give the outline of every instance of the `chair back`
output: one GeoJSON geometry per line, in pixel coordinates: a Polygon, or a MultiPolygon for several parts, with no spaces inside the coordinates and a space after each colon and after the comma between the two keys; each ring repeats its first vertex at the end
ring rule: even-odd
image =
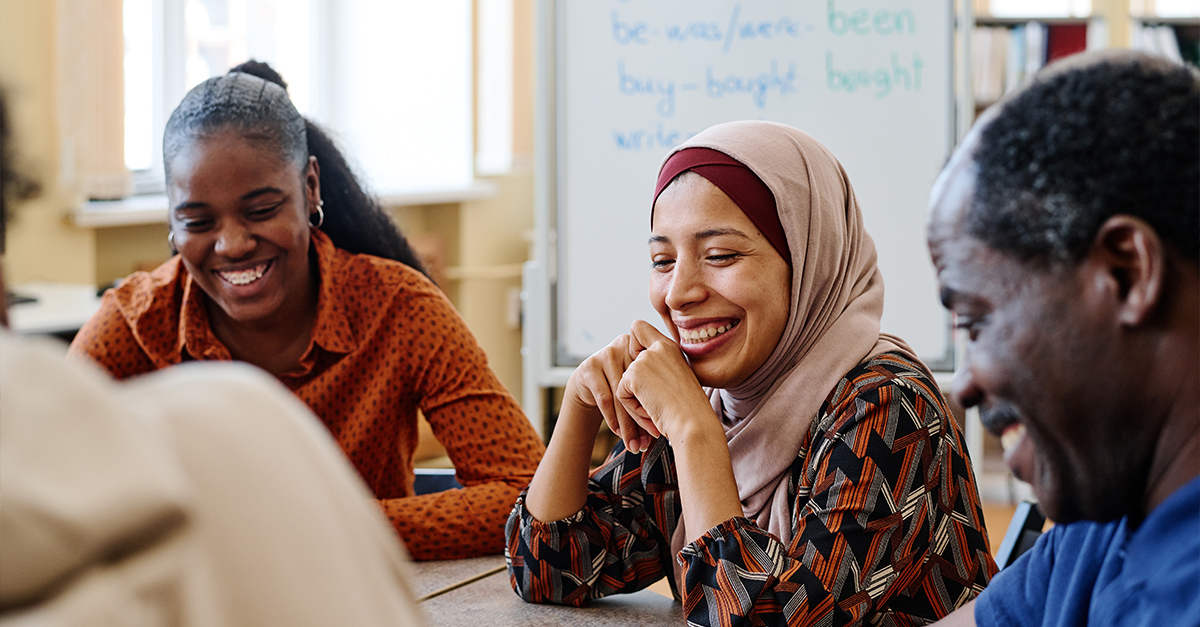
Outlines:
{"type": "Polygon", "coordinates": [[[1034,502],[1024,501],[1018,504],[1004,537],[995,555],[995,560],[999,568],[1005,568],[1015,561],[1018,557],[1033,546],[1042,532],[1046,519],[1034,502]]]}

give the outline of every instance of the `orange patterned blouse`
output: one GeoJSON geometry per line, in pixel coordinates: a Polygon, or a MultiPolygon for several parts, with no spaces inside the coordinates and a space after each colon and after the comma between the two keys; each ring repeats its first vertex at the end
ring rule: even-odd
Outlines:
{"type": "MultiPolygon", "coordinates": [[[[501,552],[504,548],[504,525],[518,492],[529,483],[545,447],[515,401],[487,365],[485,355],[443,293],[418,272],[398,262],[341,251],[319,230],[313,236],[320,277],[318,311],[311,342],[301,359],[300,370],[279,379],[319,416],[362,476],[415,559],[451,559],[501,552]],[[427,418],[437,439],[445,446],[464,489],[414,497],[412,456],[418,440],[417,410],[427,418]]],[[[190,360],[231,360],[230,352],[211,331],[202,294],[177,256],[150,273],[137,272],[104,294],[100,311],[79,332],[70,348],[72,357],[90,357],[120,380],[190,360]]]]}

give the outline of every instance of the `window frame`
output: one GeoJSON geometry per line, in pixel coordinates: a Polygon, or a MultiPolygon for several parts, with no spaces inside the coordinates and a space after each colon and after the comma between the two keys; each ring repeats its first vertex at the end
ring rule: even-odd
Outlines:
{"type": "MultiPolygon", "coordinates": [[[[151,168],[129,172],[131,195],[162,194],[165,190],[165,172],[162,160],[161,141],[169,113],[186,93],[186,27],[185,12],[187,0],[149,0],[153,14],[152,53],[152,125],[151,168]]],[[[308,76],[310,88],[307,116],[333,131],[335,136],[339,135],[337,89],[338,79],[334,71],[338,61],[337,20],[345,13],[337,11],[336,0],[303,0],[295,3],[296,8],[306,6],[310,16],[308,23],[308,76]]],[[[473,138],[479,127],[480,121],[475,105],[479,94],[476,73],[478,69],[478,39],[473,35],[467,38],[469,64],[464,79],[470,84],[465,93],[470,129],[463,168],[469,173],[462,185],[464,189],[472,187],[475,177],[481,173],[476,163],[478,147],[473,138]]],[[[374,190],[383,195],[429,192],[415,185],[402,186],[374,190]]],[[[468,11],[468,29],[474,31],[475,10],[468,11]]],[[[511,139],[507,138],[504,148],[511,152],[511,139]]],[[[507,122],[511,128],[511,113],[507,122]]]]}

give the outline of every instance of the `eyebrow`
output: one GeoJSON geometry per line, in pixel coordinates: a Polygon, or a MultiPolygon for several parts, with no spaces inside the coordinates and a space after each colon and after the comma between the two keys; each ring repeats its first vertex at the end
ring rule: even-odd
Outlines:
{"type": "MultiPolygon", "coordinates": [[[[692,237],[696,241],[702,241],[713,237],[722,236],[732,236],[747,240],[753,239],[749,235],[739,230],[731,228],[718,228],[714,229],[708,229],[697,233],[692,237]]],[[[659,235],[653,235],[648,239],[648,244],[661,243],[669,243],[669,238],[659,235]]]]}
{"type": "MultiPolygon", "coordinates": [[[[279,188],[271,186],[265,186],[251,191],[241,196],[240,200],[247,201],[266,194],[275,193],[281,194],[284,192],[279,188]]],[[[195,201],[185,202],[178,204],[171,211],[177,212],[185,209],[207,207],[207,203],[195,201]]]]}

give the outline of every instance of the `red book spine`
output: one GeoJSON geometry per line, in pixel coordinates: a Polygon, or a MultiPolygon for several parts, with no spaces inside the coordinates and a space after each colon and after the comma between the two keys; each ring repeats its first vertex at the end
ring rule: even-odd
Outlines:
{"type": "Polygon", "coordinates": [[[1087,24],[1052,24],[1048,26],[1047,58],[1048,62],[1080,52],[1087,50],[1087,24]]]}

